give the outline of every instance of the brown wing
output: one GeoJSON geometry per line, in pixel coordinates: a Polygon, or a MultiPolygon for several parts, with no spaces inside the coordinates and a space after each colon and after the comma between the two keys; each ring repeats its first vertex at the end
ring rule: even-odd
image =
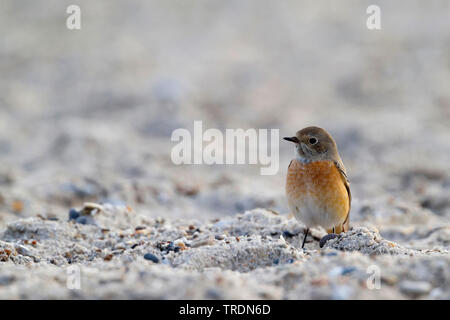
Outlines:
{"type": "MultiPolygon", "coordinates": [[[[288,219],[294,218],[294,215],[291,211],[288,216],[288,219]]],[[[288,166],[288,172],[289,170],[289,169],[292,164],[294,160],[295,159],[291,160],[288,166]]],[[[289,176],[289,171],[288,174],[289,176]]]]}
{"type": "Polygon", "coordinates": [[[339,159],[334,161],[335,164],[342,177],[344,184],[348,194],[349,202],[349,210],[347,214],[347,216],[342,226],[343,227],[343,231],[346,232],[349,230],[350,215],[351,203],[351,193],[349,183],[350,185],[349,180],[347,175],[346,170],[342,162],[343,161],[339,159]]]}
{"type": "Polygon", "coordinates": [[[288,166],[288,170],[289,169],[291,165],[294,160],[291,160],[288,166]]]}

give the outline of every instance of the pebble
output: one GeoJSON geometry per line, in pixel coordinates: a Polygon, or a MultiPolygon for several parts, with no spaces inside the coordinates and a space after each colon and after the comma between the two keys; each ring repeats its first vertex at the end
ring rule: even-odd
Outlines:
{"type": "Polygon", "coordinates": [[[32,257],[33,256],[30,250],[27,248],[21,245],[17,244],[15,246],[16,251],[20,254],[24,256],[28,256],[32,257]]]}
{"type": "MultiPolygon", "coordinates": [[[[214,245],[214,241],[211,236],[207,236],[192,242],[191,245],[192,248],[196,248],[198,247],[205,246],[214,245]]],[[[236,239],[239,243],[239,238],[237,238],[236,239]]]]}
{"type": "Polygon", "coordinates": [[[88,223],[88,221],[87,217],[85,217],[83,216],[78,218],[77,217],[76,222],[84,225],[88,223]]]}
{"type": "Polygon", "coordinates": [[[72,220],[76,220],[80,215],[80,214],[77,210],[72,208],[71,210],[70,208],[69,215],[69,221],[72,220]]]}
{"type": "Polygon", "coordinates": [[[339,236],[335,234],[328,234],[321,238],[319,245],[322,249],[327,242],[328,241],[337,237],[339,236]]]}
{"type": "Polygon", "coordinates": [[[215,289],[211,289],[207,290],[206,294],[209,300],[210,299],[214,299],[218,300],[223,299],[223,295],[222,294],[219,290],[215,289]]]}
{"type": "Polygon", "coordinates": [[[104,259],[106,261],[111,261],[113,257],[113,254],[109,254],[105,256],[104,259]]]}
{"type": "Polygon", "coordinates": [[[155,263],[158,263],[159,261],[159,260],[154,254],[148,253],[144,255],[144,259],[149,260],[155,263]]]}
{"type": "Polygon", "coordinates": [[[0,277],[0,286],[5,286],[9,285],[15,281],[16,279],[16,277],[12,275],[3,275],[1,276],[0,277]]]}
{"type": "Polygon", "coordinates": [[[175,246],[174,242],[170,242],[168,246],[166,247],[166,251],[171,252],[169,251],[173,251],[177,253],[180,249],[178,246],[175,246]]]}
{"type": "Polygon", "coordinates": [[[351,273],[357,270],[356,269],[355,267],[345,267],[341,272],[342,275],[346,275],[351,273]]]}
{"type": "Polygon", "coordinates": [[[418,296],[429,293],[431,291],[432,287],[430,283],[425,281],[418,281],[404,280],[399,283],[399,287],[402,292],[407,295],[412,296],[418,296]]]}
{"type": "Polygon", "coordinates": [[[284,238],[287,238],[296,236],[297,235],[289,231],[285,230],[284,232],[283,230],[283,234],[282,232],[284,238]]]}
{"type": "Polygon", "coordinates": [[[75,219],[75,222],[80,224],[87,225],[95,225],[95,222],[93,217],[89,216],[86,216],[82,215],[84,216],[79,216],[79,217],[75,219]]]}

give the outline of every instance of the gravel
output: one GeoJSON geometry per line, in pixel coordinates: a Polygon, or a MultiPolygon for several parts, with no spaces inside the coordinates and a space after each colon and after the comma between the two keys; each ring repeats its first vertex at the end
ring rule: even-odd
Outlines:
{"type": "Polygon", "coordinates": [[[28,283],[30,289],[23,293],[25,298],[71,298],[74,294],[67,286],[69,268],[80,269],[81,287],[76,293],[79,298],[163,298],[167,299],[214,298],[326,299],[389,298],[431,298],[448,298],[450,288],[448,269],[450,255],[445,248],[431,250],[411,248],[383,239],[375,228],[355,227],[347,233],[329,241],[324,248],[319,248],[319,241],[314,239],[301,249],[302,233],[285,238],[282,231],[289,225],[295,229],[302,229],[301,223],[264,209],[256,209],[229,218],[207,222],[179,220],[162,222],[158,219],[146,219],[146,228],[142,228],[143,218],[125,208],[106,205],[105,210],[97,215],[98,222],[102,220],[102,225],[82,225],[72,222],[43,220],[39,218],[30,218],[11,223],[0,234],[1,278],[5,284],[0,288],[0,297],[11,298],[28,283]],[[114,219],[121,217],[135,222],[125,229],[120,228],[114,219]],[[373,289],[372,281],[379,281],[380,286],[373,289]],[[201,230],[192,234],[192,225],[201,230]],[[379,280],[371,278],[378,271],[379,280]],[[21,266],[28,272],[17,272],[21,266]],[[60,280],[48,283],[50,277],[60,280]],[[217,239],[216,235],[222,235],[223,239],[217,239]],[[180,248],[174,251],[170,246],[180,248]]]}

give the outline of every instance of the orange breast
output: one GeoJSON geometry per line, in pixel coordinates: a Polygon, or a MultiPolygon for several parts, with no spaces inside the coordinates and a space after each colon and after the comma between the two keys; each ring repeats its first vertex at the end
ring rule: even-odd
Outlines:
{"type": "Polygon", "coordinates": [[[303,163],[297,160],[293,160],[288,170],[286,185],[286,193],[292,211],[299,211],[302,215],[302,206],[307,206],[311,207],[311,202],[318,212],[323,217],[313,217],[314,222],[326,228],[333,227],[329,225],[334,219],[338,223],[343,221],[346,217],[349,209],[349,197],[340,173],[332,161],[316,161],[308,163],[303,163]]]}

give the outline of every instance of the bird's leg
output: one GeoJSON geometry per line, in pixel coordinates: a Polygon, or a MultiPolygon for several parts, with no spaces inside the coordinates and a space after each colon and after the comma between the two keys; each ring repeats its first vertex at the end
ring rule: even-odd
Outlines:
{"type": "Polygon", "coordinates": [[[309,228],[307,228],[305,234],[302,244],[302,248],[304,248],[305,243],[309,230],[309,228]]]}

